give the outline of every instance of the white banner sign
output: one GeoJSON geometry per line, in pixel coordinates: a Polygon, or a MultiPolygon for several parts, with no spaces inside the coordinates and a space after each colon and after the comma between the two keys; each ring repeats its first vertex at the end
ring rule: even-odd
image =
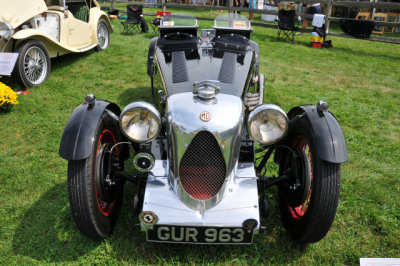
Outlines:
{"type": "Polygon", "coordinates": [[[9,76],[13,70],[17,59],[19,54],[17,53],[0,53],[0,75],[9,76]]]}

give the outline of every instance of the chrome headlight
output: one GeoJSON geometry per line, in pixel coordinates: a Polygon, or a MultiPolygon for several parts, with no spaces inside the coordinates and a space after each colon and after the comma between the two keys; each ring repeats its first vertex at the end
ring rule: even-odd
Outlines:
{"type": "Polygon", "coordinates": [[[156,108],[152,105],[146,102],[135,102],[131,103],[124,108],[120,116],[119,123],[121,129],[125,136],[132,141],[140,143],[149,142],[159,135],[161,127],[161,120],[160,115],[156,108]]]}
{"type": "Polygon", "coordinates": [[[247,129],[250,136],[253,140],[261,144],[272,144],[278,141],[284,136],[287,131],[288,125],[288,120],[287,116],[283,110],[279,107],[275,105],[271,104],[263,104],[254,109],[249,115],[247,123],[247,129]]]}
{"type": "Polygon", "coordinates": [[[10,39],[14,32],[14,30],[12,26],[9,23],[5,22],[0,22],[0,37],[7,40],[10,39]]]}

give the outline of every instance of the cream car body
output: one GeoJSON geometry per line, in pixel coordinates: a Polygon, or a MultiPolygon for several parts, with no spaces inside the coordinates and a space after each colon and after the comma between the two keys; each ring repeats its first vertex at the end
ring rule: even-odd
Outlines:
{"type": "MultiPolygon", "coordinates": [[[[32,44],[42,44],[46,51],[40,52],[43,48],[39,45],[30,52],[40,57],[45,56],[41,60],[59,56],[70,53],[75,53],[87,51],[96,47],[100,50],[107,48],[109,41],[109,34],[112,30],[110,22],[106,14],[101,10],[96,0],[26,0],[3,0],[1,5],[0,14],[0,52],[5,53],[20,53],[19,59],[16,64],[26,64],[18,70],[18,65],[14,69],[12,75],[16,75],[24,87],[29,87],[38,86],[47,79],[50,69],[50,61],[46,62],[46,65],[39,66],[40,60],[36,60],[36,63],[29,63],[29,58],[21,59],[21,47],[29,41],[37,41],[32,44]],[[28,71],[30,68],[44,70],[38,74],[38,80],[28,78],[30,73],[23,73],[28,71]]],[[[30,58],[36,58],[31,54],[30,58]]]]}

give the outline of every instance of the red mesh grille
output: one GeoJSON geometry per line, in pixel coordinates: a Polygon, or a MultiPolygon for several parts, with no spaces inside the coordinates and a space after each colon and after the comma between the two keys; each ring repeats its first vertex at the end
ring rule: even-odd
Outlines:
{"type": "Polygon", "coordinates": [[[194,138],[184,154],[179,167],[180,179],[183,187],[188,194],[193,197],[200,200],[205,200],[211,198],[216,195],[223,185],[226,175],[226,168],[223,156],[219,146],[214,136],[210,132],[204,131],[200,131],[194,138]]]}

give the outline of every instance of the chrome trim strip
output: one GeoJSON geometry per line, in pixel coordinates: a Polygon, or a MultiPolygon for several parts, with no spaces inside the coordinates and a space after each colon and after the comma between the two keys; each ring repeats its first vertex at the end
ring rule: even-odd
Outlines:
{"type": "Polygon", "coordinates": [[[96,46],[95,44],[91,44],[84,47],[76,49],[79,51],[83,51],[93,47],[96,46]]]}
{"type": "Polygon", "coordinates": [[[163,91],[166,97],[168,97],[168,92],[166,88],[167,88],[166,85],[164,78],[164,77],[160,64],[158,62],[159,62],[159,58],[157,54],[159,51],[162,55],[162,51],[160,49],[156,49],[156,52],[154,54],[154,61],[157,62],[157,66],[159,72],[158,72],[161,78],[161,79],[163,86],[163,91]]]}
{"type": "Polygon", "coordinates": [[[182,242],[164,241],[160,241],[148,240],[147,237],[147,233],[146,235],[146,239],[148,242],[159,243],[169,243],[186,244],[203,245],[249,245],[253,244],[254,234],[251,243],[229,243],[231,242],[225,243],[211,243],[199,242],[201,243],[193,242],[182,242]]]}

